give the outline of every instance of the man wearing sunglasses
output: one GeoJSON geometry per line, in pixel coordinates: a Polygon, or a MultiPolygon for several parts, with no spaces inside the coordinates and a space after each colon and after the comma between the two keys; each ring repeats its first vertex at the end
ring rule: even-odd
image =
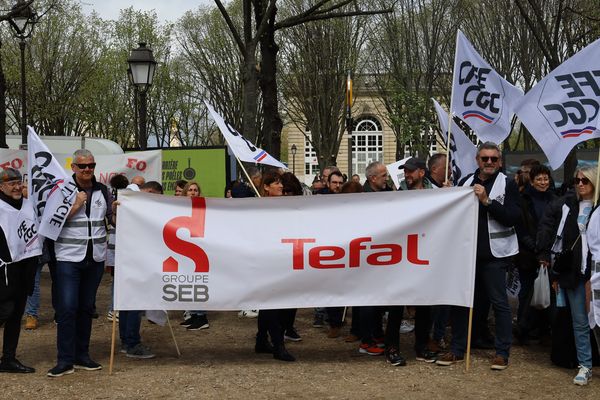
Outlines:
{"type": "MultiPolygon", "coordinates": [[[[474,174],[465,178],[459,185],[472,187],[479,204],[474,309],[474,321],[486,321],[490,302],[494,310],[495,320],[495,346],[496,354],[491,363],[491,370],[503,370],[507,368],[512,340],[512,318],[506,290],[506,272],[511,262],[511,257],[518,253],[518,245],[514,225],[518,220],[520,212],[518,204],[519,192],[514,179],[509,179],[500,171],[502,164],[502,155],[498,146],[491,142],[485,142],[479,146],[476,159],[478,167],[474,174]]],[[[452,307],[452,335],[451,351],[437,359],[437,365],[450,365],[463,359],[467,340],[468,309],[463,307],[452,307]]]]}
{"type": "Polygon", "coordinates": [[[22,196],[22,177],[17,169],[8,168],[0,171],[0,326],[3,326],[3,340],[2,357],[0,361],[0,373],[34,373],[35,369],[22,364],[15,358],[21,329],[21,320],[23,315],[28,294],[32,294],[37,260],[37,255],[41,254],[41,238],[38,237],[33,206],[22,196]]]}
{"type": "Polygon", "coordinates": [[[57,262],[56,273],[57,310],[57,365],[47,372],[49,377],[57,377],[73,373],[75,369],[91,371],[99,370],[103,367],[90,357],[89,346],[96,293],[102,277],[107,250],[106,219],[113,222],[112,198],[105,185],[97,182],[94,175],[95,163],[93,154],[89,150],[81,149],[74,152],[71,167],[74,173],[73,177],[79,191],[62,230],[55,244],[55,250],[57,262]]]}

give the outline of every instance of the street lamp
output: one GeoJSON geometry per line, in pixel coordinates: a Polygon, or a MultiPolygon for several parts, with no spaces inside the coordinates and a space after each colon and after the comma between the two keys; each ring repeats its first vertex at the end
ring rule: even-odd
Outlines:
{"type": "Polygon", "coordinates": [[[292,144],[291,149],[291,151],[293,159],[293,168],[292,168],[294,175],[295,173],[295,159],[297,151],[297,146],[294,144],[292,144]]]}
{"type": "Polygon", "coordinates": [[[139,116],[139,134],[137,135],[138,147],[144,151],[147,146],[147,132],[146,128],[147,106],[147,99],[146,94],[152,84],[155,70],[157,62],[154,59],[152,50],[146,46],[146,42],[140,42],[138,48],[132,49],[128,60],[130,72],[128,74],[139,94],[140,105],[139,116]]]}
{"type": "Polygon", "coordinates": [[[22,137],[22,146],[27,145],[27,119],[26,96],[25,56],[25,48],[26,44],[25,40],[31,36],[34,26],[38,19],[37,15],[30,5],[33,1],[18,0],[16,4],[12,8],[10,14],[9,23],[15,32],[15,36],[20,40],[19,44],[21,60],[21,120],[20,128],[22,137]]]}

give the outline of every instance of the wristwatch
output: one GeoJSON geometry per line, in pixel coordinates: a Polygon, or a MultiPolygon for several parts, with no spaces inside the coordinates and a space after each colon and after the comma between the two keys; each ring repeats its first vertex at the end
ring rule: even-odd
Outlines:
{"type": "Polygon", "coordinates": [[[489,206],[492,202],[492,199],[488,197],[485,203],[485,206],[489,206]]]}

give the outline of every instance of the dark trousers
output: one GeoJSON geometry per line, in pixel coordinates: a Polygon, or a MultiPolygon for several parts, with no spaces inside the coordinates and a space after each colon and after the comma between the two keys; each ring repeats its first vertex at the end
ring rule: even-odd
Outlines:
{"type": "Polygon", "coordinates": [[[384,336],[382,325],[382,320],[383,310],[381,307],[371,306],[363,306],[359,308],[359,313],[360,337],[362,343],[373,343],[375,338],[380,338],[384,336]]]}
{"type": "Polygon", "coordinates": [[[21,293],[15,294],[9,298],[4,300],[0,304],[0,326],[4,326],[3,339],[3,350],[2,361],[10,361],[15,359],[21,328],[21,321],[24,311],[27,298],[24,288],[21,293]]]}
{"type": "Polygon", "coordinates": [[[271,310],[259,310],[259,314],[257,320],[258,330],[256,338],[257,342],[268,340],[269,335],[272,343],[275,347],[283,345],[283,330],[281,324],[281,312],[284,310],[276,309],[271,310]]]}
{"type": "Polygon", "coordinates": [[[343,315],[344,307],[327,307],[326,310],[328,316],[328,320],[330,327],[334,328],[338,328],[342,327],[342,319],[343,315]]]}
{"type": "Polygon", "coordinates": [[[446,333],[446,329],[450,316],[450,306],[446,305],[438,305],[432,307],[431,312],[431,318],[433,326],[432,329],[433,339],[437,342],[444,338],[446,333]]]}
{"type": "MultiPolygon", "coordinates": [[[[429,335],[431,324],[431,306],[415,306],[415,343],[414,347],[416,352],[419,353],[425,350],[429,340],[429,335]]],[[[391,306],[389,309],[387,325],[385,336],[385,343],[386,347],[393,347],[397,349],[399,348],[400,328],[405,306],[391,306]]]]}
{"type": "MultiPolygon", "coordinates": [[[[508,359],[512,342],[512,316],[508,301],[508,297],[506,291],[506,274],[509,263],[501,259],[495,259],[482,262],[477,261],[475,285],[475,304],[478,304],[477,299],[486,298],[491,304],[494,311],[496,329],[495,332],[495,343],[496,353],[508,359]]],[[[452,321],[452,340],[451,349],[454,354],[461,356],[466,351],[466,347],[468,318],[468,309],[461,307],[452,307],[451,315],[452,321]]],[[[474,319],[476,314],[474,309],[474,319]]]]}
{"type": "Polygon", "coordinates": [[[101,280],[104,269],[104,262],[85,261],[73,262],[58,261],[56,271],[57,335],[58,365],[71,365],[78,361],[84,361],[89,358],[89,344],[91,335],[92,319],[97,290],[101,280]]]}
{"type": "Polygon", "coordinates": [[[121,341],[127,350],[133,348],[141,342],[140,331],[142,311],[119,311],[119,332],[121,341]]]}
{"type": "Polygon", "coordinates": [[[294,327],[295,319],[297,311],[297,309],[282,309],[279,314],[280,322],[281,327],[284,333],[289,330],[293,329],[294,327]]]}

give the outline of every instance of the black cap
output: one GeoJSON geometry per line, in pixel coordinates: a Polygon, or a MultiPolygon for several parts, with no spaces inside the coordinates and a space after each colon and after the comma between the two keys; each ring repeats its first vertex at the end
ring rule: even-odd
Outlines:
{"type": "Polygon", "coordinates": [[[423,160],[413,157],[412,157],[406,161],[403,165],[399,166],[399,169],[403,169],[413,171],[418,169],[422,169],[425,170],[426,168],[426,164],[423,160]]]}
{"type": "Polygon", "coordinates": [[[22,180],[22,176],[20,172],[16,169],[12,168],[7,168],[5,169],[0,171],[0,183],[4,183],[10,181],[20,181],[22,180]]]}

